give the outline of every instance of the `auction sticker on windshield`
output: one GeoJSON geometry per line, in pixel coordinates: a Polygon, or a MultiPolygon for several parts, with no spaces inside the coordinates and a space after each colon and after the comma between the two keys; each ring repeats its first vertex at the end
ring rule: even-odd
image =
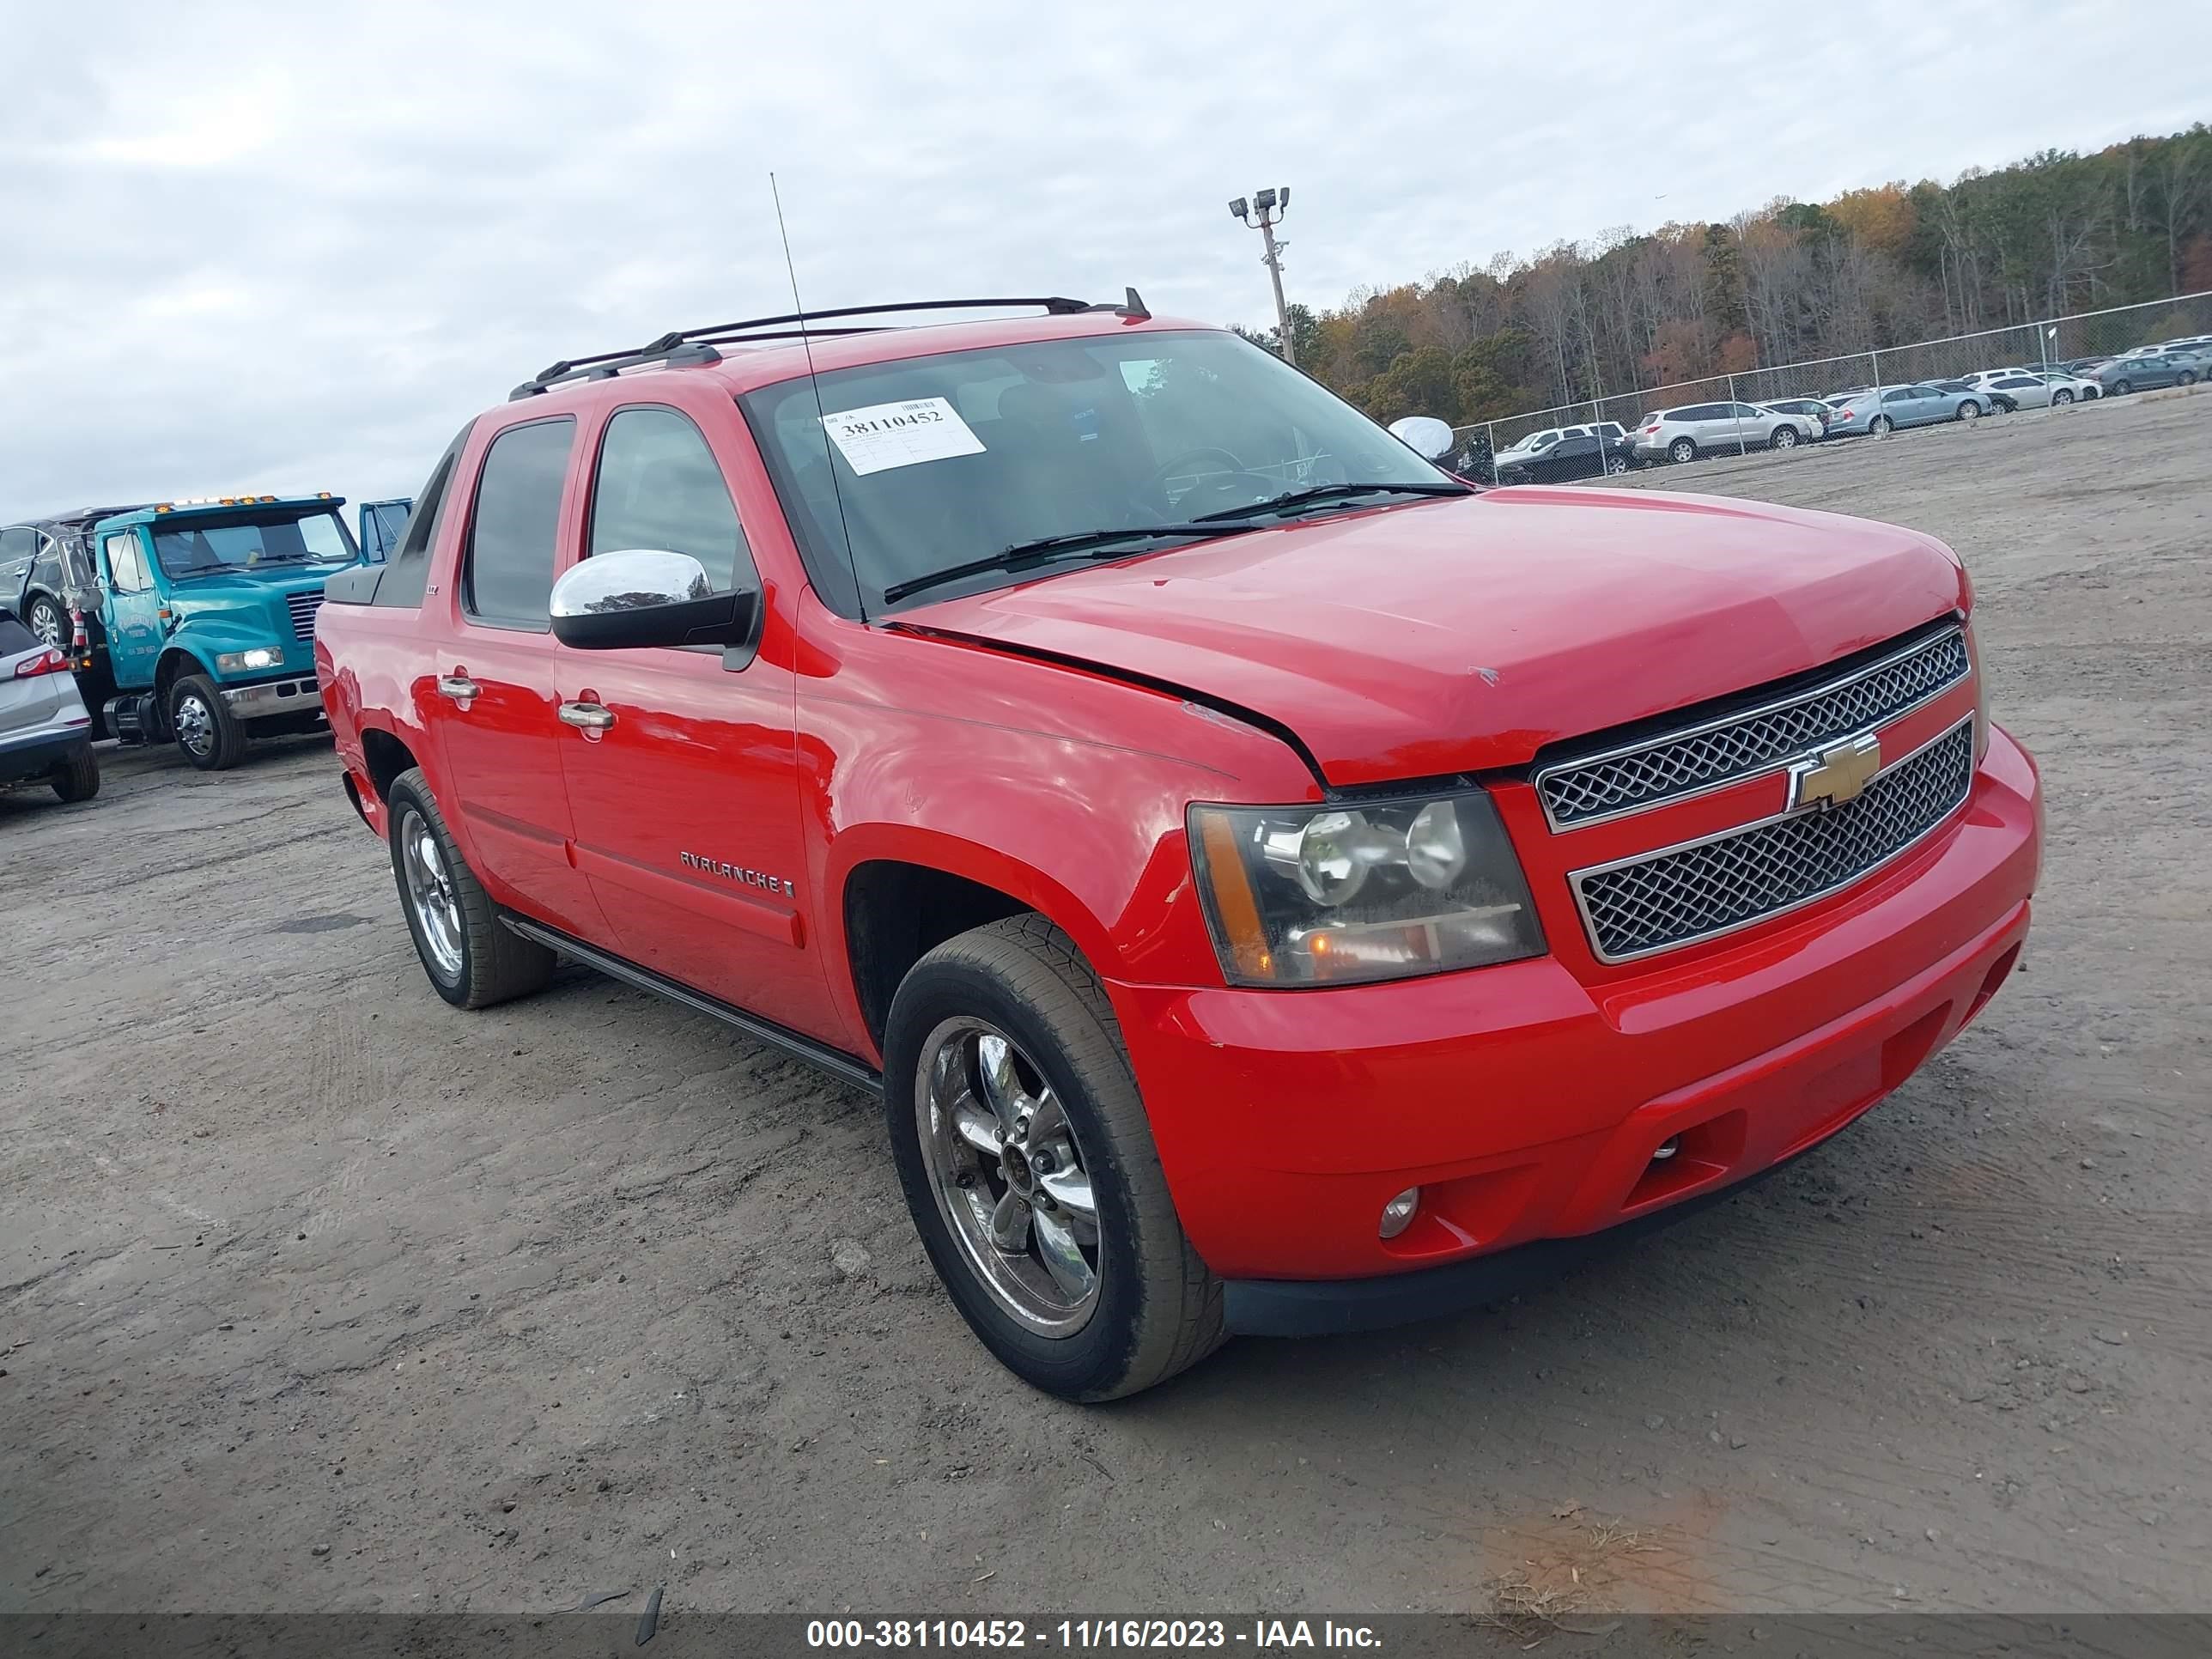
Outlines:
{"type": "Polygon", "coordinates": [[[860,475],[962,455],[984,453],[985,447],[956,410],[944,398],[929,398],[871,405],[821,416],[825,428],[855,473],[860,475]]]}

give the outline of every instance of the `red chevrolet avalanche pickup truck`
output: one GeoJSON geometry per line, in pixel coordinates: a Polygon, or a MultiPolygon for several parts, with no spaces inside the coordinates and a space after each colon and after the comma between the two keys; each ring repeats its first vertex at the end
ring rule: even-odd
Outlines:
{"type": "Polygon", "coordinates": [[[1492,1299],[1615,1235],[1683,1213],[1824,1139],[1899,1086],[1993,995],[2022,950],[2039,855],[2037,771],[1984,709],[1966,575],[1951,550],[1913,530],[1737,501],[1565,487],[1474,491],[1279,360],[1227,331],[1154,317],[1127,302],[988,301],[1023,316],[883,328],[873,308],[703,329],[547,369],[453,441],[389,563],[333,578],[318,624],[316,660],[353,807],[389,848],[403,911],[431,984],[452,1005],[476,1009],[544,987],[562,956],[669,996],[881,1092],[891,1152],[923,1243],[957,1309],[1003,1363],[1039,1388],[1095,1401],[1158,1383],[1234,1334],[1347,1330],[1492,1299]]]}

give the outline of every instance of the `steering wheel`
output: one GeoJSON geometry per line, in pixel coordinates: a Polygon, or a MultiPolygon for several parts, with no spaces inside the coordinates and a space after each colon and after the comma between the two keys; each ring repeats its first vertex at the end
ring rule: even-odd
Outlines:
{"type": "Polygon", "coordinates": [[[1278,482],[1244,469],[1240,458],[1218,447],[1199,447],[1174,456],[1157,468],[1151,482],[1152,491],[1166,502],[1168,478],[1193,470],[1189,464],[1208,459],[1227,464],[1224,469],[1199,477],[1192,489],[1175,505],[1176,511],[1205,510],[1216,506],[1255,505],[1279,492],[1278,482]],[[1250,486],[1254,493],[1248,495],[1236,486],[1240,483],[1250,486]]]}

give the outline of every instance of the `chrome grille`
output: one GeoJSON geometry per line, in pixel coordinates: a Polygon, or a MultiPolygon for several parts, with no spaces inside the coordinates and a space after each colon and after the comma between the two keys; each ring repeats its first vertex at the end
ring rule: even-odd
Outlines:
{"type": "Polygon", "coordinates": [[[1967,798],[1974,765],[1973,722],[1971,719],[1877,775],[1858,798],[1839,807],[1807,809],[1709,839],[1576,874],[1571,878],[1593,945],[1601,959],[1618,962],[1720,934],[1798,907],[1845,886],[1901,853],[1940,823],[1967,798]]]}
{"type": "Polygon", "coordinates": [[[1553,828],[1572,828],[1703,791],[1758,773],[1841,738],[1886,723],[1963,680],[1971,670],[1963,634],[1954,629],[1796,696],[1607,753],[1547,766],[1534,779],[1553,828]]]}
{"type": "Polygon", "coordinates": [[[312,642],[314,634],[314,617],[326,597],[320,590],[290,594],[287,600],[293,630],[296,640],[312,642]]]}

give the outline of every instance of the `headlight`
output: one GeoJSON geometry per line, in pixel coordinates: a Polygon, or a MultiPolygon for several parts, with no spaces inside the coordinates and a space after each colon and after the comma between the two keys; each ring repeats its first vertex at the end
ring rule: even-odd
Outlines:
{"type": "Polygon", "coordinates": [[[270,647],[254,647],[245,651],[218,654],[216,665],[219,672],[239,672],[265,669],[279,665],[282,660],[281,649],[270,647]]]}
{"type": "Polygon", "coordinates": [[[1524,878],[1488,795],[1471,790],[1445,796],[1348,805],[1261,808],[1200,805],[1188,810],[1189,840],[1209,928],[1225,975],[1232,984],[1270,986],[1355,982],[1424,975],[1535,956],[1545,948],[1524,878]]]}

